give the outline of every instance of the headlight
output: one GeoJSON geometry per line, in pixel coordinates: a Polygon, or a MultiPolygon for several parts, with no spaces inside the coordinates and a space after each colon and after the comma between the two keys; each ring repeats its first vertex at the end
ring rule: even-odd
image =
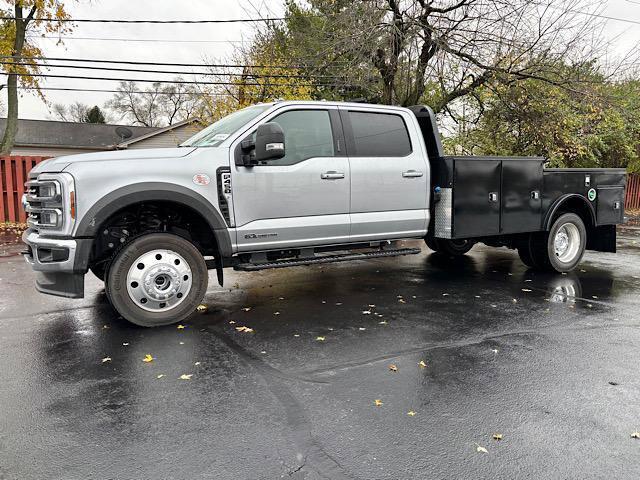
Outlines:
{"type": "Polygon", "coordinates": [[[53,181],[51,182],[45,183],[39,187],[38,196],[43,198],[54,199],[58,193],[59,189],[58,183],[53,181]]]}
{"type": "Polygon", "coordinates": [[[76,211],[74,178],[68,173],[42,173],[34,180],[27,182],[27,193],[24,199],[24,207],[28,215],[27,223],[32,227],[53,235],[71,235],[75,222],[76,211]]]}
{"type": "Polygon", "coordinates": [[[62,212],[58,209],[53,210],[47,209],[43,209],[39,215],[39,224],[41,227],[52,228],[57,228],[62,226],[63,221],[62,212]]]}

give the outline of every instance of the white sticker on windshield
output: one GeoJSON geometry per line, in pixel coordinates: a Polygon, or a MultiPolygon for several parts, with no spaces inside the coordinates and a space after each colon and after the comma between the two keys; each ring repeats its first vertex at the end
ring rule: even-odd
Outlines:
{"type": "Polygon", "coordinates": [[[229,136],[229,134],[221,133],[213,136],[213,140],[216,141],[221,141],[226,140],[229,136]]]}

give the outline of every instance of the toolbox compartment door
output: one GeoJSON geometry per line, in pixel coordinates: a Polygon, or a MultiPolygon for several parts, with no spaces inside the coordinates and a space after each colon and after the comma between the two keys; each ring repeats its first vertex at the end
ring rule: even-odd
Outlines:
{"type": "Polygon", "coordinates": [[[502,193],[501,204],[502,208],[501,223],[501,233],[507,234],[537,231],[541,229],[542,193],[543,160],[529,159],[502,160],[502,193]]]}
{"type": "Polygon", "coordinates": [[[597,225],[603,225],[618,224],[623,222],[624,208],[624,187],[620,186],[603,186],[597,188],[596,209],[597,225]]]}
{"type": "Polygon", "coordinates": [[[500,200],[501,160],[472,158],[468,159],[463,158],[455,158],[454,174],[453,215],[454,226],[453,231],[453,238],[466,238],[495,235],[499,234],[500,226],[500,200]]]}

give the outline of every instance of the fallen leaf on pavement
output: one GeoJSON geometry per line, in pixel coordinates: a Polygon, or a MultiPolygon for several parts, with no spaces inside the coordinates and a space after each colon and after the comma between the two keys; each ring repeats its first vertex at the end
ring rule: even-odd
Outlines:
{"type": "Polygon", "coordinates": [[[367,329],[364,327],[359,327],[359,331],[364,331],[367,329]]]}
{"type": "Polygon", "coordinates": [[[207,312],[208,308],[208,305],[204,304],[199,304],[196,309],[198,311],[196,312],[202,313],[207,312]]]}
{"type": "Polygon", "coordinates": [[[531,291],[533,290],[524,288],[520,290],[524,291],[522,292],[533,292],[531,291]]]}
{"type": "Polygon", "coordinates": [[[488,453],[488,450],[485,448],[479,445],[477,445],[476,451],[482,453],[488,453]]]}
{"type": "Polygon", "coordinates": [[[185,326],[180,324],[181,325],[177,325],[177,329],[180,330],[185,329],[185,326]]]}
{"type": "Polygon", "coordinates": [[[112,358],[111,360],[111,357],[106,357],[102,359],[102,363],[111,362],[112,358]]]}
{"type": "Polygon", "coordinates": [[[163,378],[165,376],[164,374],[160,374],[155,378],[159,379],[163,378]]]}
{"type": "Polygon", "coordinates": [[[406,302],[405,300],[401,298],[401,299],[398,300],[399,303],[405,304],[406,302]]]}
{"type": "Polygon", "coordinates": [[[243,311],[247,312],[251,310],[251,307],[246,307],[242,308],[243,311]]]}
{"type": "Polygon", "coordinates": [[[363,313],[361,314],[366,315],[370,315],[372,313],[371,310],[365,310],[361,312],[363,313]]]}
{"type": "Polygon", "coordinates": [[[317,338],[316,336],[316,341],[325,341],[325,337],[323,336],[318,336],[317,338]]]}
{"type": "Polygon", "coordinates": [[[491,437],[495,440],[498,441],[502,440],[503,436],[501,433],[496,433],[491,437]]]}
{"type": "Polygon", "coordinates": [[[411,411],[407,412],[407,415],[410,416],[415,416],[416,414],[416,412],[414,411],[411,411]]]}
{"type": "Polygon", "coordinates": [[[421,367],[419,368],[426,368],[427,366],[427,364],[422,360],[417,364],[421,367]]]}
{"type": "Polygon", "coordinates": [[[182,374],[179,378],[179,379],[184,380],[190,380],[193,375],[194,374],[182,374]]]}
{"type": "Polygon", "coordinates": [[[129,346],[129,343],[127,342],[121,344],[124,346],[129,346]]]}
{"type": "Polygon", "coordinates": [[[154,358],[151,354],[146,354],[142,361],[148,363],[153,362],[154,358]]]}
{"type": "Polygon", "coordinates": [[[398,369],[396,365],[394,364],[390,364],[392,365],[388,365],[390,366],[388,367],[390,371],[394,372],[398,372],[398,369]]]}
{"type": "Polygon", "coordinates": [[[378,399],[375,399],[374,401],[374,405],[377,406],[382,406],[383,404],[382,400],[378,399]]]}
{"type": "Polygon", "coordinates": [[[640,439],[640,432],[636,431],[631,434],[631,438],[638,439],[640,439]]]}
{"type": "Polygon", "coordinates": [[[196,366],[198,366],[202,363],[198,361],[193,364],[196,366]]]}
{"type": "Polygon", "coordinates": [[[388,322],[386,321],[380,321],[379,324],[382,325],[387,325],[388,322]]]}
{"type": "Polygon", "coordinates": [[[254,331],[253,329],[245,326],[241,326],[239,327],[235,327],[235,328],[238,332],[249,333],[253,333],[254,331]]]}
{"type": "Polygon", "coordinates": [[[281,314],[279,313],[281,312],[277,311],[273,313],[275,314],[273,315],[277,315],[276,316],[281,314]]]}
{"type": "Polygon", "coordinates": [[[228,323],[232,325],[236,323],[234,320],[230,320],[228,323]]]}

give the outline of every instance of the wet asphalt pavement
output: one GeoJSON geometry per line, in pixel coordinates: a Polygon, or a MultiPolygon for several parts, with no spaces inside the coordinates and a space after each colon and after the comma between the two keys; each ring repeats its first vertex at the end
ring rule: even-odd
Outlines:
{"type": "Polygon", "coordinates": [[[416,256],[252,273],[228,272],[226,288],[215,287],[213,274],[206,299],[209,309],[185,323],[185,328],[140,329],[118,319],[106,301],[100,281],[88,274],[85,299],[75,301],[36,294],[32,274],[20,257],[0,258],[0,479],[236,479],[619,478],[640,477],[640,439],[630,438],[640,425],[640,227],[620,228],[618,255],[589,252],[579,270],[569,275],[540,274],[526,269],[513,251],[478,246],[465,258],[452,260],[427,251],[416,256]],[[147,353],[155,357],[151,363],[142,362],[147,353]],[[236,331],[244,325],[254,332],[236,331]]]}

